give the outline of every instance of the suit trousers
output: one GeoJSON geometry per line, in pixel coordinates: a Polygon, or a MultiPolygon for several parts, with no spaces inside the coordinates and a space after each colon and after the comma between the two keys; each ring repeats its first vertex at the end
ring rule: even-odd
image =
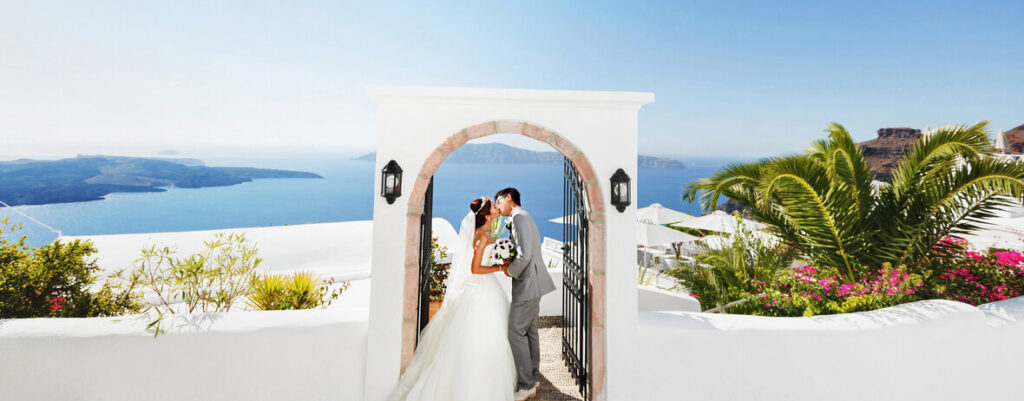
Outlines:
{"type": "Polygon", "coordinates": [[[508,325],[508,336],[517,372],[517,379],[516,390],[532,388],[540,379],[539,367],[540,361],[540,342],[538,332],[538,321],[540,298],[522,301],[511,304],[508,325]]]}

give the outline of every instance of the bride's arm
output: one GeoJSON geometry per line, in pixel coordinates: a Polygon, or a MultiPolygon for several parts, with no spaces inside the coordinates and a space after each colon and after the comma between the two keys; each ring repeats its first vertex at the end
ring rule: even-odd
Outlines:
{"type": "Polygon", "coordinates": [[[473,261],[471,267],[471,272],[474,274],[487,274],[500,271],[502,266],[482,266],[481,263],[483,253],[488,245],[486,241],[478,239],[476,242],[477,244],[474,249],[473,261]]]}

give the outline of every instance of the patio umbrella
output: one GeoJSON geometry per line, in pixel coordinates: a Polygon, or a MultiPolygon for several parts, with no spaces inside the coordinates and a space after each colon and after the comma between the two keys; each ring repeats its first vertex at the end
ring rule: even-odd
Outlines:
{"type": "Polygon", "coordinates": [[[983,250],[990,248],[1013,249],[1020,250],[1024,249],[1024,217],[998,217],[986,219],[980,229],[974,231],[967,235],[960,235],[965,239],[976,249],[983,250]]]}
{"type": "Polygon", "coordinates": [[[576,218],[576,216],[561,216],[563,217],[558,217],[550,219],[548,221],[559,224],[573,224],[576,218]]]}
{"type": "Polygon", "coordinates": [[[998,229],[991,230],[981,230],[973,232],[970,235],[961,235],[974,248],[978,250],[985,250],[990,248],[1007,249],[1024,250],[1024,244],[1019,233],[1010,232],[998,229]]]}
{"type": "Polygon", "coordinates": [[[726,247],[733,242],[731,239],[727,237],[719,235],[711,235],[700,238],[700,242],[704,243],[708,247],[712,249],[721,249],[726,247]]]}
{"type": "MultiPolygon", "coordinates": [[[[738,230],[737,222],[735,217],[722,211],[715,211],[709,214],[673,224],[671,226],[692,228],[701,230],[732,234],[738,230]]],[[[755,231],[764,228],[764,224],[756,222],[751,220],[743,219],[743,223],[748,230],[755,231]]]]}
{"type": "Polygon", "coordinates": [[[639,222],[635,224],[636,230],[636,240],[638,245],[642,245],[646,247],[661,245],[667,245],[679,242],[684,242],[697,240],[697,237],[661,225],[639,222]]]}
{"type": "Polygon", "coordinates": [[[637,221],[647,221],[659,225],[675,223],[696,218],[693,216],[688,214],[664,207],[658,203],[654,203],[647,207],[638,209],[637,214],[637,221]]]}
{"type": "MultiPolygon", "coordinates": [[[[688,214],[664,207],[661,204],[655,203],[647,207],[638,209],[637,214],[637,221],[651,223],[661,225],[679,222],[696,218],[688,214]]],[[[550,219],[548,221],[559,224],[572,224],[572,220],[565,216],[550,219]]]]}

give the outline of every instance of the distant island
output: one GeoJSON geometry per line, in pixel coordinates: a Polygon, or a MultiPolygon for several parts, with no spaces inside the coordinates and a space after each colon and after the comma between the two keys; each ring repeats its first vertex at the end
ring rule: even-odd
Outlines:
{"type": "MultiPolygon", "coordinates": [[[[461,163],[529,164],[558,164],[563,163],[563,155],[557,152],[532,151],[499,143],[475,144],[464,144],[445,159],[446,162],[461,163]]],[[[660,168],[679,169],[686,167],[677,160],[669,158],[638,155],[638,167],[645,168],[660,168]]],[[[355,160],[374,161],[377,153],[370,153],[353,159],[355,160]]]]}
{"type": "Polygon", "coordinates": [[[264,178],[324,178],[314,173],[282,170],[241,167],[207,167],[199,159],[146,158],[111,156],[88,156],[80,155],[74,158],[55,160],[38,160],[22,159],[0,163],[0,200],[10,205],[34,205],[99,200],[108,194],[116,192],[162,192],[167,190],[159,187],[196,188],[233,185],[264,178]]]}

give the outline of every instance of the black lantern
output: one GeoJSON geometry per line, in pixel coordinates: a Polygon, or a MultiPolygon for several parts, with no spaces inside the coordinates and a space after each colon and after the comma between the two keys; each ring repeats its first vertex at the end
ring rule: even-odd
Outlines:
{"type": "Polygon", "coordinates": [[[390,160],[382,170],[381,192],[381,196],[385,198],[389,204],[393,204],[394,200],[401,196],[402,176],[402,169],[395,160],[390,160]]]}
{"type": "Polygon", "coordinates": [[[610,177],[611,185],[611,204],[616,207],[619,212],[624,212],[625,208],[630,205],[631,201],[630,190],[630,177],[620,168],[610,177]]]}

